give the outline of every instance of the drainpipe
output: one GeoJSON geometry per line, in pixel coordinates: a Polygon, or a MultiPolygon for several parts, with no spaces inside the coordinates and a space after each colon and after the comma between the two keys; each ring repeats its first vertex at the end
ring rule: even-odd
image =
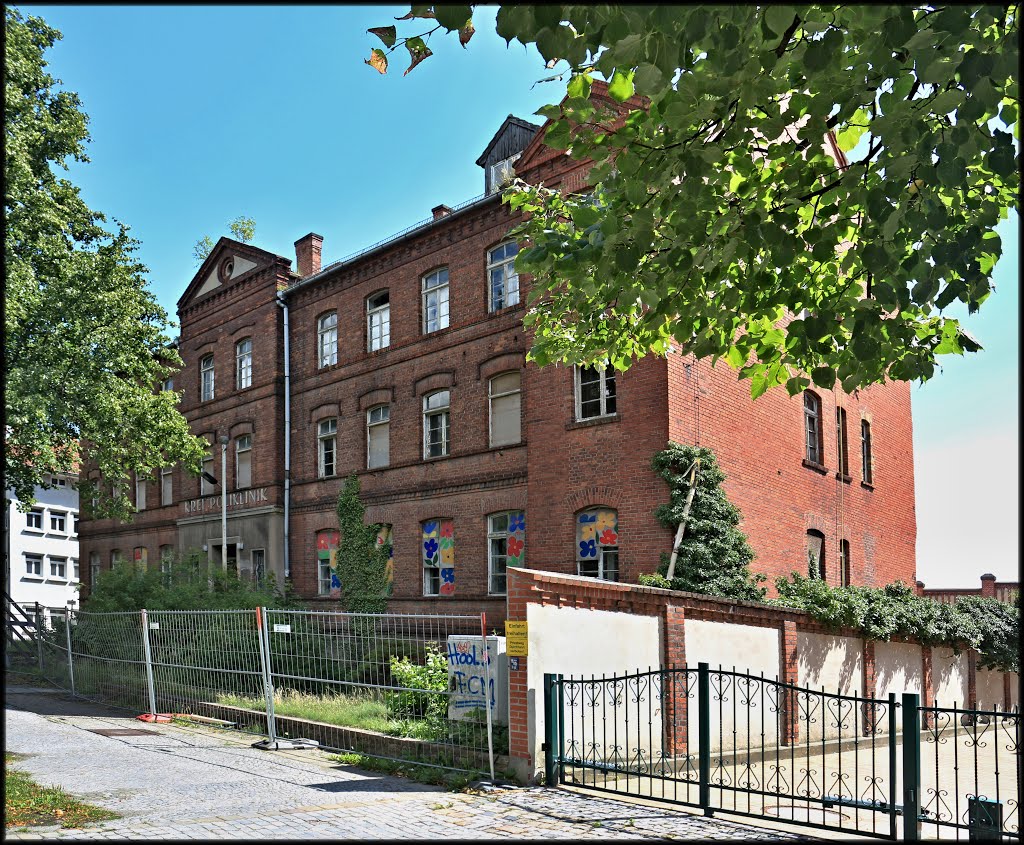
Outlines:
{"type": "Polygon", "coordinates": [[[283,309],[284,353],[284,505],[284,526],[283,531],[284,553],[284,576],[286,580],[290,578],[290,494],[291,490],[290,465],[290,368],[289,311],[282,291],[277,291],[277,305],[283,309]]]}

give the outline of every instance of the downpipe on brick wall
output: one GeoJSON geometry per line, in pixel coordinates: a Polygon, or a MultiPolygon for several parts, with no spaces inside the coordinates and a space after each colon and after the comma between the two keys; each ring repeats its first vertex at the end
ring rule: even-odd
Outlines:
{"type": "Polygon", "coordinates": [[[284,577],[286,581],[290,578],[290,481],[290,353],[289,330],[289,310],[282,291],[277,291],[277,303],[283,310],[284,354],[284,482],[283,551],[284,577]]]}

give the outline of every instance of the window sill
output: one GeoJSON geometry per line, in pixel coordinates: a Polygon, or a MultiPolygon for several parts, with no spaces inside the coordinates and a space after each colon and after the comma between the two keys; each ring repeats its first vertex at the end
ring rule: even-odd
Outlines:
{"type": "Polygon", "coordinates": [[[25,575],[21,577],[21,580],[42,583],[44,580],[42,576],[30,575],[25,575]]]}
{"type": "Polygon", "coordinates": [[[488,319],[494,319],[521,310],[525,310],[525,302],[522,301],[516,304],[504,306],[502,308],[496,309],[489,308],[488,313],[488,319]]]}
{"type": "Polygon", "coordinates": [[[804,459],[802,460],[802,466],[810,469],[823,475],[828,475],[828,469],[823,465],[804,459]]]}
{"type": "Polygon", "coordinates": [[[862,481],[860,485],[861,487],[870,491],[874,491],[874,485],[870,483],[862,481]]]}
{"type": "Polygon", "coordinates": [[[847,484],[850,484],[852,481],[852,477],[848,475],[837,472],[835,475],[836,479],[842,481],[847,484]]]}
{"type": "Polygon", "coordinates": [[[525,439],[520,439],[522,440],[512,443],[501,444],[495,445],[488,446],[489,451],[499,451],[526,446],[527,444],[525,439]]]}
{"type": "Polygon", "coordinates": [[[565,425],[566,431],[589,427],[604,424],[618,422],[621,420],[620,414],[616,413],[608,415],[570,422],[565,425]]]}
{"type": "Polygon", "coordinates": [[[44,536],[45,533],[42,529],[30,528],[23,529],[23,533],[38,536],[44,536]]]}
{"type": "Polygon", "coordinates": [[[451,453],[443,455],[435,456],[424,456],[423,461],[426,462],[434,462],[444,460],[450,458],[451,453]]]}

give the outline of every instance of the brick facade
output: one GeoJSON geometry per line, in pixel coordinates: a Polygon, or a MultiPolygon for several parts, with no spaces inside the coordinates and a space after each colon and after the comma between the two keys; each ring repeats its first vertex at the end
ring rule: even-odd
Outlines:
{"type": "MultiPolygon", "coordinates": [[[[317,532],[338,529],[334,506],[346,475],[358,475],[369,521],[393,525],[394,577],[390,608],[398,612],[486,612],[496,625],[506,616],[506,596],[489,593],[487,515],[505,511],[526,512],[525,559],[530,568],[575,574],[578,512],[599,506],[617,512],[619,580],[627,582],[655,569],[673,537],[652,515],[670,494],[649,464],[668,439],[714,448],[756,556],[753,568],[772,576],[806,570],[806,531],[814,529],[825,535],[827,578],[837,584],[839,541],[849,542],[852,582],[874,586],[915,579],[913,463],[909,387],[897,382],[846,396],[821,390],[825,467],[805,467],[802,399],[777,388],[754,402],[734,371],[673,352],[665,358],[649,356],[616,377],[617,409],[613,416],[577,421],[572,366],[538,367],[524,359],[531,342],[522,325],[529,280],[523,277],[520,303],[492,314],[488,301],[487,251],[502,243],[515,220],[495,194],[434,216],[416,228],[348,260],[320,267],[321,236],[310,233],[296,242],[298,275],[290,270],[290,260],[223,238],[179,300],[183,369],[174,379],[194,434],[252,439],[252,497],[229,498],[229,546],[245,570],[255,543],[265,543],[267,569],[284,578],[284,530],[290,532],[288,579],[299,595],[315,605],[337,601],[318,592],[317,532]],[[455,592],[424,597],[421,524],[434,519],[453,520],[455,592]],[[521,442],[510,446],[490,447],[488,385],[492,376],[517,370],[521,378],[521,442]],[[450,455],[424,459],[423,398],[437,389],[450,393],[450,455]],[[442,266],[448,269],[450,316],[448,328],[424,334],[422,278],[442,266]],[[367,468],[367,410],[384,403],[390,410],[390,462],[379,470],[367,468]],[[390,345],[368,352],[367,299],[384,291],[390,296],[390,345]],[[284,311],[276,299],[281,288],[289,319],[291,492],[285,526],[285,444],[284,311]],[[317,425],[337,419],[336,474],[318,478],[317,425]],[[834,409],[840,403],[847,411],[851,479],[836,478],[834,409]],[[337,312],[338,363],[318,366],[317,318],[337,312]],[[238,391],[233,380],[236,343],[245,336],[253,338],[253,386],[238,391]],[[860,483],[859,422],[864,417],[873,425],[873,487],[860,483]],[[200,402],[200,359],[214,354],[216,397],[200,402]],[[223,275],[230,260],[239,272],[223,275]]],[[[200,495],[200,480],[174,471],[174,504],[159,508],[159,482],[151,484],[148,507],[130,525],[82,519],[82,564],[94,550],[109,567],[111,550],[147,546],[151,563],[160,544],[219,556],[219,498],[200,495]]],[[[538,133],[515,165],[521,176],[574,190],[583,186],[587,167],[543,146],[538,133]]],[[[229,452],[228,489],[235,493],[233,452],[229,452]]],[[[215,446],[213,474],[220,476],[220,445],[215,446]]]]}

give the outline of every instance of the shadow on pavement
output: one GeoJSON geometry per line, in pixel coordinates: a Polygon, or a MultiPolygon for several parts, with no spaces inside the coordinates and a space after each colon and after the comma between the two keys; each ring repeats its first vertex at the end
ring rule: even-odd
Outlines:
{"type": "Polygon", "coordinates": [[[44,716],[84,716],[122,718],[127,718],[133,715],[130,711],[73,697],[61,690],[36,687],[20,686],[8,684],[5,689],[5,705],[10,708],[33,713],[44,716]]]}

